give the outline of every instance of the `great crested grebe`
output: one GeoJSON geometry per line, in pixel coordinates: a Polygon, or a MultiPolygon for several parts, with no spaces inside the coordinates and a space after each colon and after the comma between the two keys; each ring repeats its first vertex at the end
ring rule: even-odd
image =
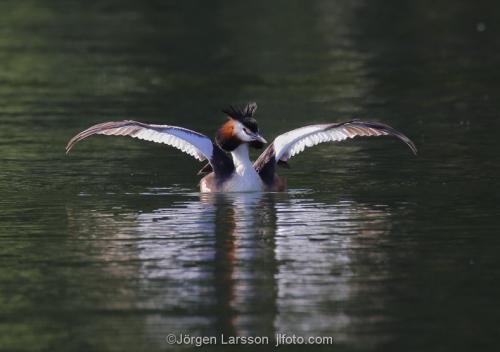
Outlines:
{"type": "Polygon", "coordinates": [[[254,117],[258,105],[253,102],[241,108],[230,108],[222,111],[228,116],[228,121],[218,129],[214,142],[204,135],[185,128],[166,125],[147,124],[130,120],[100,123],[85,130],[71,139],[65,148],[67,154],[78,141],[95,134],[126,136],[169,145],[178,149],[201,161],[209,162],[198,174],[208,174],[200,180],[200,192],[207,192],[285,191],[287,186],[284,178],[277,176],[276,165],[288,166],[287,161],[305,149],[324,142],[341,141],[358,136],[379,136],[388,135],[396,137],[408,145],[415,155],[417,150],[414,144],[408,137],[389,126],[381,123],[356,120],[345,122],[310,125],[289,131],[276,137],[253,164],[249,157],[249,147],[262,148],[266,141],[259,133],[258,125],[254,117]]]}

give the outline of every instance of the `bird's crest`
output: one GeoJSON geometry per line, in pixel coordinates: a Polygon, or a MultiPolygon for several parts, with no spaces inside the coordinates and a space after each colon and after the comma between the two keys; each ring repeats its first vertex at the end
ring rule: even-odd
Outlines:
{"type": "Polygon", "coordinates": [[[227,108],[222,110],[225,114],[234,119],[239,120],[243,120],[247,118],[252,118],[255,113],[257,109],[257,103],[255,102],[251,102],[243,106],[236,106],[236,107],[231,105],[227,108]]]}
{"type": "Polygon", "coordinates": [[[253,117],[257,108],[257,103],[251,102],[243,106],[236,106],[238,107],[230,106],[227,108],[222,110],[227,116],[231,118],[240,122],[252,131],[254,132],[258,132],[258,127],[257,122],[253,117]]]}

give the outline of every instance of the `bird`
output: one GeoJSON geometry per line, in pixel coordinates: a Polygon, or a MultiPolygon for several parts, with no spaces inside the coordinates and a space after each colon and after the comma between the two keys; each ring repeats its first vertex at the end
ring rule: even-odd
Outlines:
{"type": "Polygon", "coordinates": [[[200,161],[208,161],[198,174],[203,176],[199,184],[200,192],[248,192],[257,191],[282,192],[287,190],[287,180],[277,174],[277,166],[289,167],[288,160],[310,147],[327,142],[338,142],[360,136],[393,136],[405,143],[416,156],[418,151],[415,145],[406,135],[383,123],[355,119],[343,122],[317,124],[309,125],[292,130],[278,136],[269,144],[255,162],[250,161],[249,148],[262,149],[267,142],[260,133],[255,114],[258,106],[254,101],[241,106],[230,106],[222,111],[228,119],[217,131],[213,141],[207,136],[186,128],[167,125],[149,124],[131,120],[104,122],[90,127],[74,136],[66,145],[66,154],[70,151],[76,143],[92,135],[127,136],[148,141],[165,144],[178,149],[200,161]]]}

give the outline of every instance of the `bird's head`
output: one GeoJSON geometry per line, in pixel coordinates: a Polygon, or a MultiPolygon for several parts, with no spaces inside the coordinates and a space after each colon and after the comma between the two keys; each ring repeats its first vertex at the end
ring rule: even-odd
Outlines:
{"type": "Polygon", "coordinates": [[[231,106],[223,111],[228,117],[228,121],[217,131],[216,138],[217,144],[223,149],[227,151],[231,151],[235,149],[240,145],[247,142],[252,147],[258,149],[262,148],[267,141],[260,135],[257,122],[253,116],[257,108],[257,104],[253,102],[241,108],[235,108],[231,106]]]}

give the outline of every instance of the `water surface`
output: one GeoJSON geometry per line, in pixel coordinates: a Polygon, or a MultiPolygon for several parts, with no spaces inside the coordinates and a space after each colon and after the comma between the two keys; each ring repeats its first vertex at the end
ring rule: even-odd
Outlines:
{"type": "MultiPolygon", "coordinates": [[[[496,211],[499,198],[498,127],[500,6],[491,4],[444,1],[352,1],[200,2],[62,1],[1,1],[0,32],[0,351],[122,351],[189,350],[189,346],[169,346],[164,341],[166,334],[272,336],[277,332],[305,336],[334,336],[335,346],[319,346],[327,351],[492,349],[498,344],[500,223],[496,211]],[[261,131],[268,140],[285,131],[311,123],[361,118],[383,121],[406,133],[418,146],[420,154],[416,159],[404,145],[392,139],[368,139],[315,147],[291,160],[292,169],[280,171],[288,178],[289,193],[240,194],[211,196],[198,194],[196,171],[202,166],[174,149],[129,139],[93,137],[75,147],[68,157],[63,150],[69,137],[92,124],[108,120],[127,119],[184,126],[211,136],[223,119],[221,107],[256,100],[261,131]]],[[[204,346],[208,350],[220,350],[220,346],[204,346]]]]}

